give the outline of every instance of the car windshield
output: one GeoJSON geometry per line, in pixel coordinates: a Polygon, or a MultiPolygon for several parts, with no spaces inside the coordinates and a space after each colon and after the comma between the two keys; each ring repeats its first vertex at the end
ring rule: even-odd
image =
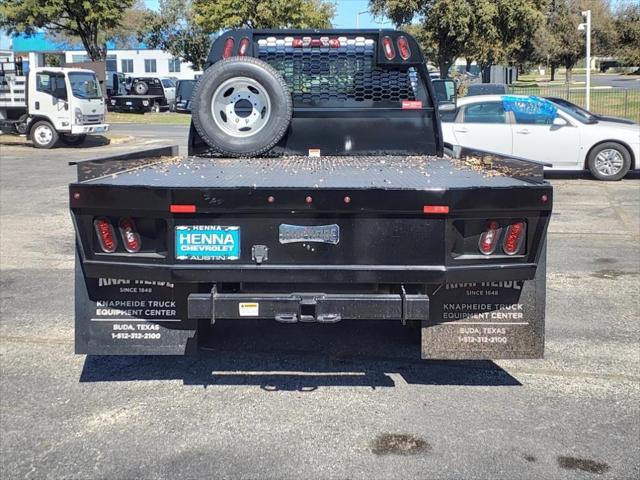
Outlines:
{"type": "Polygon", "coordinates": [[[73,95],[78,98],[89,99],[102,98],[100,86],[94,73],[84,72],[71,72],[69,74],[69,78],[73,95]]]}
{"type": "Polygon", "coordinates": [[[548,99],[552,102],[563,112],[582,123],[589,124],[593,124],[598,123],[597,119],[591,113],[584,109],[580,107],[569,102],[559,101],[548,99]]]}

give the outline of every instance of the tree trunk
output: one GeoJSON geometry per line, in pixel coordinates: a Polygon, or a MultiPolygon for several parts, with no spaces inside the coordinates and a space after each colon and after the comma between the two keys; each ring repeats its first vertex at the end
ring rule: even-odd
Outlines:
{"type": "Polygon", "coordinates": [[[566,68],[565,77],[565,82],[567,85],[571,84],[572,78],[572,68],[574,67],[568,67],[566,68]]]}
{"type": "Polygon", "coordinates": [[[551,65],[550,68],[550,80],[553,81],[555,80],[556,67],[555,65],[551,65]]]}
{"type": "Polygon", "coordinates": [[[451,61],[441,61],[440,63],[439,61],[440,78],[442,79],[446,79],[448,77],[448,73],[452,63],[451,61]]]}
{"type": "Polygon", "coordinates": [[[491,63],[482,63],[480,64],[481,72],[482,83],[490,83],[491,79],[491,63]]]}
{"type": "Polygon", "coordinates": [[[468,74],[470,72],[472,61],[472,59],[466,58],[466,63],[465,70],[468,74]]]}

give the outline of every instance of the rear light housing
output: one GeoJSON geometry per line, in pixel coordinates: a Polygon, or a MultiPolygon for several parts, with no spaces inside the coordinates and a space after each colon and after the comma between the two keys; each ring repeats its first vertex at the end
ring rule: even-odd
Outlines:
{"type": "Polygon", "coordinates": [[[388,60],[392,60],[396,57],[396,53],[395,48],[391,39],[389,36],[384,36],[382,41],[384,54],[387,59],[388,60]]]}
{"type": "Polygon", "coordinates": [[[403,36],[398,37],[396,44],[397,42],[398,49],[400,56],[403,60],[407,60],[411,57],[411,52],[407,38],[403,36]]]}
{"type": "Polygon", "coordinates": [[[247,37],[243,37],[240,42],[239,44],[238,53],[239,56],[244,56],[247,54],[250,44],[249,38],[247,37]]]}
{"type": "Polygon", "coordinates": [[[135,225],[134,221],[130,218],[122,218],[119,222],[119,229],[123,244],[127,252],[132,253],[136,253],[140,251],[141,245],[141,241],[140,236],[137,231],[135,225]]]}
{"type": "Polygon", "coordinates": [[[109,220],[103,217],[94,219],[94,227],[100,247],[104,253],[115,253],[118,244],[114,229],[109,220]]]}
{"type": "Polygon", "coordinates": [[[506,229],[502,246],[504,254],[512,256],[522,252],[524,241],[526,237],[526,223],[523,221],[518,221],[509,225],[506,229]]]}
{"type": "Polygon", "coordinates": [[[223,58],[228,58],[232,56],[235,43],[233,37],[229,37],[225,40],[223,50],[223,58]]]}
{"type": "Polygon", "coordinates": [[[489,220],[487,223],[485,228],[480,237],[478,244],[478,248],[480,252],[484,255],[490,255],[494,253],[499,242],[501,231],[502,230],[498,222],[494,220],[489,220]]]}

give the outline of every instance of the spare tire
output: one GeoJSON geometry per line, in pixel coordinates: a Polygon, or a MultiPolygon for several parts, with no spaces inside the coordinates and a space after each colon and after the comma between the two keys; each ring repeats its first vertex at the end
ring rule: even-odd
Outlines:
{"type": "Polygon", "coordinates": [[[270,65],[258,59],[250,57],[232,57],[220,61],[209,67],[198,81],[193,91],[191,108],[193,124],[203,141],[213,149],[227,156],[256,156],[268,152],[281,140],[289,127],[292,115],[292,99],[284,78],[270,65]]]}
{"type": "Polygon", "coordinates": [[[149,91],[149,87],[147,83],[144,81],[136,81],[133,85],[132,87],[135,94],[140,95],[145,95],[149,91]]]}

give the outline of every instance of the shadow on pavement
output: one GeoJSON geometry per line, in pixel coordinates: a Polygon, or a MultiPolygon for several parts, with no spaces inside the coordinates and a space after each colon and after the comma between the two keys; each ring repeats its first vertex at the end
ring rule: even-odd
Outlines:
{"type": "Polygon", "coordinates": [[[228,322],[218,321],[208,338],[202,340],[203,347],[197,356],[188,357],[136,356],[87,356],[79,382],[135,381],[154,380],[182,380],[185,385],[220,386],[258,386],[267,391],[312,391],[320,387],[394,387],[399,382],[422,385],[521,386],[519,381],[492,361],[425,361],[420,358],[420,329],[403,327],[397,322],[344,322],[334,325],[303,324],[283,325],[267,321],[242,321],[228,322]]]}
{"type": "MultiPolygon", "coordinates": [[[[580,179],[591,180],[595,182],[601,182],[591,175],[589,171],[585,170],[580,171],[544,171],[544,178],[549,180],[558,179],[580,179]]],[[[640,170],[630,170],[627,174],[623,179],[640,179],[640,170]]]]}

